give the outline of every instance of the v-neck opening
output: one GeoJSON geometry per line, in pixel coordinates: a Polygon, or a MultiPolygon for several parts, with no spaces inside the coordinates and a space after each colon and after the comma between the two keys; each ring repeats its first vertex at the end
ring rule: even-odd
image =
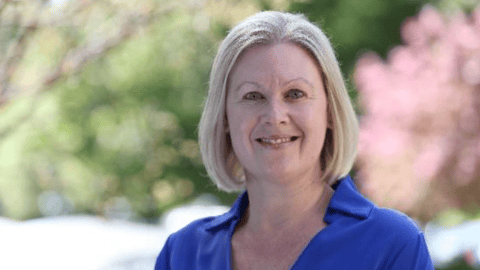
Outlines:
{"type": "MultiPolygon", "coordinates": [[[[326,225],[317,231],[308,241],[294,261],[289,267],[288,270],[293,270],[295,266],[305,252],[315,239],[319,237],[326,229],[332,225],[325,220],[325,216],[329,208],[334,195],[335,195],[336,188],[337,186],[332,187],[327,184],[326,186],[331,189],[329,196],[328,202],[326,206],[325,210],[323,214],[322,220],[326,225]]],[[[233,262],[234,264],[233,255],[233,235],[237,226],[242,219],[242,214],[244,211],[248,211],[248,206],[244,209],[238,209],[241,210],[235,214],[237,214],[237,218],[234,223],[233,221],[230,229],[229,238],[229,242],[227,255],[229,259],[229,267],[226,269],[232,270],[234,269],[233,262]]],[[[248,196],[248,192],[246,195],[248,196]]]]}
{"type": "MultiPolygon", "coordinates": [[[[307,243],[291,265],[289,266],[288,270],[294,270],[294,269],[296,265],[301,259],[301,258],[312,243],[315,240],[321,236],[326,229],[332,226],[331,224],[327,224],[327,225],[316,232],[307,243]]],[[[231,232],[229,236],[229,240],[230,244],[228,248],[227,254],[229,258],[229,265],[227,268],[228,270],[232,270],[234,269],[233,264],[234,263],[233,258],[233,252],[232,241],[233,235],[235,231],[235,228],[240,220],[235,221],[237,222],[232,223],[233,229],[231,229],[231,232]]]]}

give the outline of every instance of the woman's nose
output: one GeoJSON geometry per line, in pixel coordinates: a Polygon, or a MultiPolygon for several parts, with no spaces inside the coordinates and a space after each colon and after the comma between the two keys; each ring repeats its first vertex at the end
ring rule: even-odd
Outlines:
{"type": "Polygon", "coordinates": [[[266,106],[264,116],[264,123],[270,125],[274,125],[287,124],[289,120],[288,113],[288,109],[286,105],[281,102],[277,101],[272,101],[266,106]]]}

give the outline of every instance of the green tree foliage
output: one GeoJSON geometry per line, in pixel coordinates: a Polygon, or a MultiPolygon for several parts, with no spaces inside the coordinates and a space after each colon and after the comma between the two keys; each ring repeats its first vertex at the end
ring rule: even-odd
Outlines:
{"type": "Polygon", "coordinates": [[[224,203],[230,203],[237,195],[219,193],[207,177],[199,156],[196,129],[207,87],[209,71],[216,47],[228,28],[228,20],[213,20],[208,12],[212,9],[207,3],[181,1],[70,1],[63,7],[54,7],[30,1],[2,1],[2,40],[2,91],[0,111],[0,197],[3,215],[19,219],[76,212],[94,213],[107,216],[131,209],[137,218],[154,219],[163,211],[205,192],[217,193],[224,203]]]}

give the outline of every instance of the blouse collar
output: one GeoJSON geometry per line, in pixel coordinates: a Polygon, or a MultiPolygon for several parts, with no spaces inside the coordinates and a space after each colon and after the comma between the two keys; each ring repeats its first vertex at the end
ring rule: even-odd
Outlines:
{"type": "MultiPolygon", "coordinates": [[[[324,221],[328,224],[330,224],[341,218],[348,217],[355,218],[360,220],[367,219],[375,205],[373,203],[361,195],[357,190],[350,176],[347,176],[337,181],[332,187],[335,190],[331,199],[324,217],[324,221]]],[[[248,206],[248,194],[245,190],[235,202],[229,212],[228,212],[213,219],[205,224],[205,229],[211,231],[228,228],[232,222],[238,222],[248,206]]]]}

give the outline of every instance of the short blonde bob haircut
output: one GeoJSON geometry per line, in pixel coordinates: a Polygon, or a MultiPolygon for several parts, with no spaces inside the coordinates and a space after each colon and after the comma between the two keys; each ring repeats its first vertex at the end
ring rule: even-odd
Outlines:
{"type": "Polygon", "coordinates": [[[242,52],[255,45],[272,45],[280,43],[289,43],[298,45],[310,53],[320,66],[327,96],[329,119],[331,128],[327,132],[320,160],[323,172],[321,181],[325,181],[329,184],[348,174],[352,167],[356,154],[358,138],[358,122],[346,89],[339,65],[329,40],[321,30],[302,15],[270,11],[255,14],[233,28],[221,44],[215,57],[210,76],[210,81],[208,95],[205,102],[204,109],[199,125],[199,143],[204,164],[209,175],[219,188],[225,191],[237,191],[245,188],[245,176],[243,168],[235,155],[229,135],[227,131],[226,106],[227,82],[232,68],[242,52]]]}

